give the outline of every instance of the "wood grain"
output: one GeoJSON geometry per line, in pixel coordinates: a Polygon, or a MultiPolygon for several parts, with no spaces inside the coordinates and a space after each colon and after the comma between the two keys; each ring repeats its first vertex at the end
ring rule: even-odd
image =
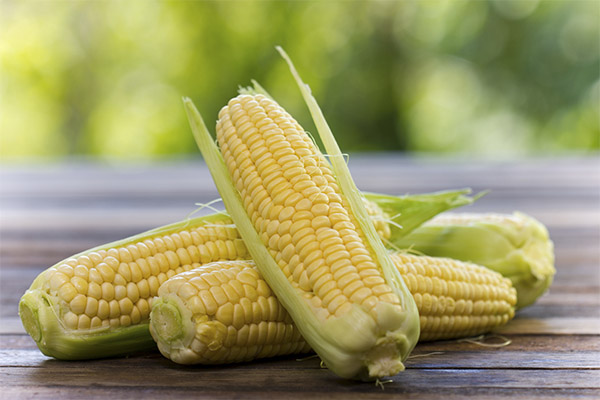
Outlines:
{"type": "Polygon", "coordinates": [[[219,197],[204,164],[186,160],[142,165],[109,165],[80,160],[63,164],[3,166],[0,170],[0,399],[162,398],[227,399],[278,399],[282,398],[375,399],[403,397],[407,399],[600,398],[600,161],[597,157],[523,160],[508,162],[437,160],[387,154],[350,156],[350,168],[360,189],[394,194],[415,193],[464,187],[492,191],[464,211],[485,212],[510,212],[517,210],[529,213],[547,225],[555,245],[557,274],[551,290],[531,307],[519,311],[514,320],[497,332],[512,342],[498,349],[460,341],[421,342],[406,363],[407,369],[381,388],[373,384],[343,381],[321,367],[316,357],[299,361],[293,356],[225,366],[179,366],[162,357],[157,351],[121,358],[76,362],[59,361],[44,356],[25,333],[17,315],[17,300],[39,273],[56,262],[82,250],[185,218],[200,203],[219,197]]]}

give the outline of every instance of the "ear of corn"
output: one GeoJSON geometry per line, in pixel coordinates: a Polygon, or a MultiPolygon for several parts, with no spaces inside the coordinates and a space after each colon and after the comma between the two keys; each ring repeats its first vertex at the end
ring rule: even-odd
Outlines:
{"type": "MultiPolygon", "coordinates": [[[[157,294],[158,286],[176,273],[188,270],[197,265],[219,260],[249,259],[250,254],[228,214],[222,213],[190,219],[158,228],[115,242],[106,244],[75,255],[56,264],[40,274],[20,301],[19,312],[25,329],[36,342],[43,353],[49,356],[62,359],[86,359],[123,355],[156,348],[148,330],[148,315],[153,296],[157,294]],[[124,299],[123,294],[130,298],[132,306],[124,299]],[[106,264],[114,271],[114,277],[106,268],[106,264]]],[[[398,197],[366,193],[366,205],[378,233],[386,240],[393,234],[397,238],[409,232],[415,220],[426,221],[437,211],[472,202],[467,190],[398,197]],[[400,231],[395,225],[392,232],[386,221],[393,217],[395,224],[402,226],[400,231]],[[381,204],[389,216],[377,205],[381,204]]]]}
{"type": "Polygon", "coordinates": [[[392,237],[389,241],[399,248],[411,248],[429,255],[470,261],[482,265],[500,273],[511,280],[517,292],[517,310],[532,304],[551,286],[555,272],[553,244],[544,225],[530,216],[518,212],[511,215],[507,214],[443,214],[434,218],[404,237],[392,237]]]}
{"type": "MultiPolygon", "coordinates": [[[[277,299],[252,261],[226,261],[207,264],[169,279],[159,290],[159,297],[152,306],[150,330],[162,354],[175,362],[183,364],[217,364],[247,361],[259,358],[305,352],[309,350],[285,309],[277,299]]],[[[509,280],[497,273],[477,265],[449,259],[397,253],[391,256],[395,266],[403,277],[416,301],[420,316],[421,328],[420,340],[450,339],[478,335],[504,325],[513,317],[516,295],[509,280]]]]}
{"type": "Polygon", "coordinates": [[[229,363],[309,351],[310,349],[294,325],[290,316],[278,301],[265,281],[260,278],[257,270],[251,261],[226,261],[218,263],[211,263],[194,270],[193,274],[178,275],[163,285],[153,306],[151,317],[150,330],[161,352],[173,361],[183,364],[207,363],[212,364],[229,363]]]}
{"type": "Polygon", "coordinates": [[[152,298],[156,295],[161,284],[174,275],[212,261],[248,258],[245,246],[228,216],[216,214],[166,226],[80,253],[51,267],[40,274],[19,301],[19,312],[23,325],[45,355],[63,359],[82,359],[113,356],[154,347],[148,335],[147,324],[152,298]]]}
{"type": "Polygon", "coordinates": [[[367,217],[366,211],[347,172],[341,171],[334,177],[323,157],[299,125],[275,102],[263,96],[241,95],[231,101],[219,114],[217,133],[224,159],[220,155],[198,112],[190,101],[185,101],[194,134],[227,208],[262,274],[292,317],[303,336],[331,370],[342,377],[364,379],[393,375],[403,369],[402,360],[407,357],[417,341],[419,322],[415,303],[397,271],[390,269],[391,262],[367,217]]]}

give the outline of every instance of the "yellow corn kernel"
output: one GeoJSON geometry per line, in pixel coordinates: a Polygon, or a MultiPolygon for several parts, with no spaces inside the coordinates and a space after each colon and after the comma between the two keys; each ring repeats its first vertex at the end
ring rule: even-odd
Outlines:
{"type": "Polygon", "coordinates": [[[89,329],[91,325],[91,319],[88,315],[84,314],[83,314],[78,317],[78,324],[77,328],[80,329],[89,329]]]}
{"type": "Polygon", "coordinates": [[[89,297],[88,296],[84,312],[87,315],[91,318],[92,318],[97,315],[98,309],[98,302],[95,298],[89,297]]]}
{"type": "Polygon", "coordinates": [[[86,295],[79,294],[73,298],[69,304],[69,307],[72,312],[77,315],[81,314],[84,312],[87,300],[87,299],[86,295]]]}
{"type": "Polygon", "coordinates": [[[63,285],[62,285],[58,291],[58,294],[59,298],[60,298],[66,302],[69,302],[79,293],[75,286],[68,282],[63,285]]]}
{"type": "Polygon", "coordinates": [[[110,308],[109,303],[107,300],[101,299],[98,303],[98,308],[97,315],[102,321],[107,320],[110,314],[110,308]]]}

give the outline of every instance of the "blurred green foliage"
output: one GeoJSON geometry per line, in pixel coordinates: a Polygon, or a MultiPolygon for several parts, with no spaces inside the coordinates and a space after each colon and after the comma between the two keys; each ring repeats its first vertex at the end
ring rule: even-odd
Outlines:
{"type": "Polygon", "coordinates": [[[554,154],[565,150],[596,151],[600,148],[599,109],[600,1],[499,0],[481,1],[447,0],[405,1],[213,1],[124,1],[0,1],[0,149],[3,160],[27,157],[57,157],[81,155],[134,159],[197,153],[181,103],[181,96],[190,96],[210,122],[239,86],[256,79],[310,131],[315,131],[287,68],[273,47],[278,44],[286,49],[323,108],[342,149],[348,152],[389,150],[455,153],[473,156],[508,156],[554,154]]]}

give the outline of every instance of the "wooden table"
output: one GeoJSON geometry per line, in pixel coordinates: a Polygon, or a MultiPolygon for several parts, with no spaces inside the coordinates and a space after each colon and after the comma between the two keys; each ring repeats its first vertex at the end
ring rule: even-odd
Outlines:
{"type": "Polygon", "coordinates": [[[600,398],[600,158],[539,159],[511,162],[492,162],[409,158],[392,154],[351,156],[350,167],[360,189],[398,194],[470,187],[475,191],[491,189],[490,193],[469,207],[468,211],[527,212],[547,225],[555,243],[557,274],[552,289],[533,306],[521,311],[501,333],[513,342],[503,348],[487,348],[475,344],[453,341],[419,344],[407,364],[407,369],[382,388],[372,385],[341,380],[319,366],[319,360],[287,357],[227,366],[178,366],[155,352],[127,358],[79,362],[58,361],[43,356],[24,331],[17,316],[17,301],[38,273],[54,263],[84,249],[131,235],[147,229],[185,218],[195,207],[194,203],[209,201],[219,196],[203,163],[186,161],[139,164],[94,163],[84,160],[55,165],[4,165],[0,174],[1,195],[0,236],[0,398],[159,398],[284,398],[325,397],[331,399],[405,397],[409,398],[549,398],[600,398]]]}

